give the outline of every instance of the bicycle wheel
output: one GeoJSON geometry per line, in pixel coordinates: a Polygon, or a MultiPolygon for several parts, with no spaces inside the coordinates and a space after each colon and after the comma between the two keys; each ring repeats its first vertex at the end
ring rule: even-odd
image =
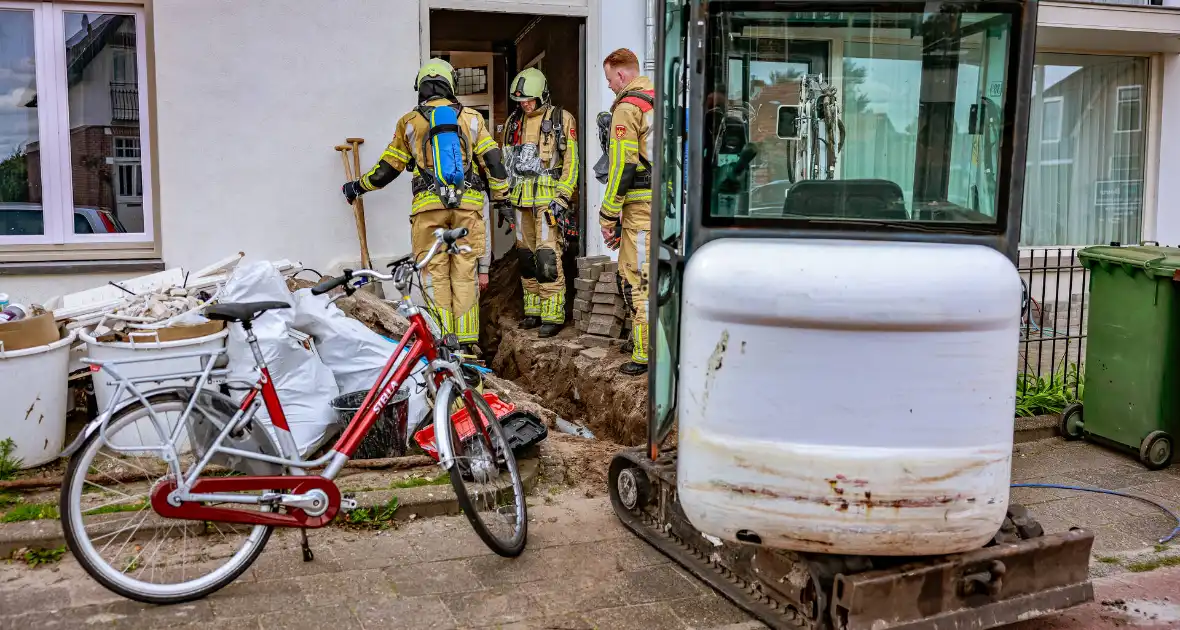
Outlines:
{"type": "MultiPolygon", "coordinates": [[[[62,529],[70,550],[90,576],[110,590],[126,598],[152,604],[175,604],[202,598],[234,581],[258,558],[272,533],[273,527],[167,519],[157,516],[150,504],[150,493],[157,483],[174,478],[160,451],[115,452],[94,432],[70,459],[60,498],[62,529]]],[[[162,444],[142,403],[136,402],[114,416],[106,429],[107,441],[118,445],[139,444],[154,446],[162,444]]],[[[173,392],[148,397],[151,407],[165,422],[176,423],[189,401],[173,392]]],[[[181,470],[186,472],[196,456],[184,441],[178,454],[181,470]]],[[[233,507],[262,510],[259,505],[233,507]]]]}
{"type": "Polygon", "coordinates": [[[490,406],[473,388],[461,393],[455,386],[447,400],[442,401],[448,410],[457,399],[461,401],[470,419],[484,418],[488,427],[487,438],[481,430],[466,439],[461,439],[448,415],[447,426],[440,428],[449,431],[454,452],[455,464],[448,473],[460,507],[483,542],[496,553],[505,557],[517,557],[523,552],[527,537],[527,512],[523,484],[515,458],[507,443],[503,430],[490,406]]]}

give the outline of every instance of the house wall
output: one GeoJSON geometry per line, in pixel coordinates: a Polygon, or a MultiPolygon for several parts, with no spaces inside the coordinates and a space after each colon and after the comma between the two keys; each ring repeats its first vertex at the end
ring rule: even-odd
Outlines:
{"type": "MultiPolygon", "coordinates": [[[[339,193],[345,179],[339,153],[332,148],[351,136],[363,137],[362,169],[367,170],[378,158],[391,137],[396,119],[415,104],[412,81],[419,64],[417,2],[370,0],[287,0],[283,2],[241,2],[237,0],[155,0],[158,153],[164,260],[170,265],[197,267],[239,250],[254,258],[299,260],[324,273],[360,257],[352,211],[339,193]],[[342,15],[366,16],[362,19],[340,20],[342,15]]],[[[408,211],[410,194],[406,177],[388,188],[365,197],[369,247],[375,259],[391,258],[409,251],[408,211]]]]}

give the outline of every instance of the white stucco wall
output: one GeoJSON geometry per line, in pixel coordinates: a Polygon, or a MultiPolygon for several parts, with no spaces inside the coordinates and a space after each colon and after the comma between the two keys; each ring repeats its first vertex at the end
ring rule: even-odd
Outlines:
{"type": "MultiPolygon", "coordinates": [[[[156,0],[154,4],[157,81],[159,162],[164,259],[170,265],[199,266],[240,249],[250,257],[295,259],[324,272],[335,263],[360,259],[353,214],[339,192],[344,176],[339,153],[332,148],[350,136],[363,136],[362,169],[367,169],[378,159],[398,117],[414,105],[412,80],[418,64],[417,2],[412,0],[299,0],[242,2],[238,0],[156,0]]],[[[399,255],[409,250],[408,210],[410,197],[407,177],[385,190],[365,197],[369,243],[374,258],[399,255]]]]}
{"type": "Polygon", "coordinates": [[[586,178],[588,198],[586,235],[588,255],[608,254],[617,259],[617,253],[606,249],[599,230],[597,220],[603,196],[603,186],[594,178],[592,168],[602,154],[597,141],[597,132],[593,125],[597,112],[608,110],[614,99],[614,95],[607,86],[602,68],[602,59],[615,49],[625,47],[631,49],[639,58],[641,69],[645,61],[645,15],[646,3],[642,0],[600,0],[600,9],[598,34],[591,33],[590,37],[597,37],[598,49],[597,59],[588,60],[587,81],[598,83],[598,102],[589,99],[587,116],[587,163],[582,171],[586,178]]]}
{"type": "Polygon", "coordinates": [[[1158,188],[1156,196],[1155,230],[1151,238],[1165,245],[1180,245],[1180,206],[1174,202],[1180,195],[1180,157],[1180,54],[1163,54],[1162,104],[1160,118],[1160,146],[1158,188]]]}

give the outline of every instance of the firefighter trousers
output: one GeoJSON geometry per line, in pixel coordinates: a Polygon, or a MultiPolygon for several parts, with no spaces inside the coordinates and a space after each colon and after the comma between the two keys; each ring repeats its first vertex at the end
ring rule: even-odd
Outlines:
{"type": "Polygon", "coordinates": [[[526,316],[537,316],[545,323],[562,324],[565,320],[565,305],[566,285],[562,262],[562,251],[564,243],[564,234],[557,226],[549,224],[550,212],[547,207],[517,207],[516,211],[517,227],[516,253],[519,257],[524,297],[524,312],[526,316]]]}
{"type": "Polygon", "coordinates": [[[444,333],[454,333],[461,344],[477,343],[479,335],[479,321],[478,262],[485,249],[485,225],[481,211],[461,209],[437,209],[418,212],[411,216],[411,239],[415,259],[421,259],[434,243],[436,229],[468,228],[468,235],[457,242],[472,247],[470,252],[449,255],[442,250],[430,261],[423,274],[424,288],[437,307],[438,323],[444,333]]]}
{"type": "Polygon", "coordinates": [[[639,364],[648,364],[648,312],[649,276],[648,263],[650,240],[651,204],[647,201],[624,205],[622,212],[622,239],[618,258],[619,276],[623,296],[631,313],[633,350],[631,360],[639,364]]]}

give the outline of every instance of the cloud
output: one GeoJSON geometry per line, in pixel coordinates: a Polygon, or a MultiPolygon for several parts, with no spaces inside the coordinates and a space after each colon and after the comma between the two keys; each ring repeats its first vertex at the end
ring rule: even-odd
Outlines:
{"type": "Polygon", "coordinates": [[[6,93],[0,93],[0,112],[7,110],[12,110],[25,109],[25,105],[31,100],[36,93],[34,89],[21,87],[17,87],[6,93]]]}

